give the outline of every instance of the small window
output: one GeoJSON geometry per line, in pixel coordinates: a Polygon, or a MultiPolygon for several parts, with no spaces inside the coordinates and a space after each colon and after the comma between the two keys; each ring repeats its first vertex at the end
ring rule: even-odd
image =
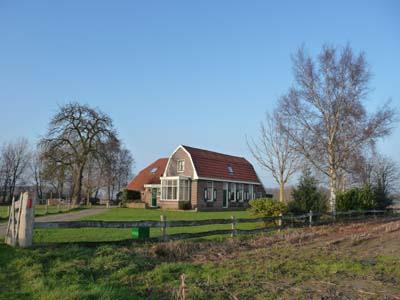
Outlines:
{"type": "Polygon", "coordinates": [[[209,181],[211,182],[207,182],[205,189],[204,187],[204,192],[203,197],[205,201],[213,202],[216,198],[216,189],[213,189],[213,182],[209,181]]]}
{"type": "Polygon", "coordinates": [[[204,188],[204,196],[203,197],[205,201],[208,201],[209,200],[208,193],[208,189],[206,188],[204,188]]]}
{"type": "Polygon", "coordinates": [[[232,166],[229,166],[227,167],[229,175],[233,175],[234,173],[232,166]]]}
{"type": "Polygon", "coordinates": [[[155,168],[152,168],[150,172],[153,174],[154,174],[158,171],[158,167],[153,167],[155,168]]]}
{"type": "Polygon", "coordinates": [[[184,160],[178,160],[177,165],[177,172],[184,172],[184,168],[185,162],[184,160]]]}
{"type": "Polygon", "coordinates": [[[243,202],[243,184],[238,184],[240,183],[236,184],[236,200],[240,201],[238,202],[243,202]]]}

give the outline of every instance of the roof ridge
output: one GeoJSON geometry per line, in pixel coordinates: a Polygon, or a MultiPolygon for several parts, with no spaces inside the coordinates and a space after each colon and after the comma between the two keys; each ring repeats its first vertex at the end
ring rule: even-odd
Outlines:
{"type": "Polygon", "coordinates": [[[209,150],[205,149],[199,148],[194,147],[185,145],[180,145],[185,148],[189,148],[202,151],[215,154],[219,155],[232,157],[236,158],[240,158],[245,160],[247,161],[244,157],[240,156],[239,156],[228,154],[223,153],[209,150]]]}

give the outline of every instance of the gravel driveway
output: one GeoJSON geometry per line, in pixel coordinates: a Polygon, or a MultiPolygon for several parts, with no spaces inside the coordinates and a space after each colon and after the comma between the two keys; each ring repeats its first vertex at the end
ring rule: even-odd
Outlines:
{"type": "MultiPolygon", "coordinates": [[[[71,221],[78,220],[82,218],[99,214],[107,210],[107,208],[91,208],[89,209],[85,209],[77,211],[59,214],[48,215],[35,218],[35,222],[42,222],[63,221],[71,221]]],[[[7,222],[0,224],[0,237],[4,237],[6,230],[7,226],[7,222]]]]}

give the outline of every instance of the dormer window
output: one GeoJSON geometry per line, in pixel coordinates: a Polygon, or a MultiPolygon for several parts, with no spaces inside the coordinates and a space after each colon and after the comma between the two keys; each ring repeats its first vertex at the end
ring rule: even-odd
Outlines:
{"type": "Polygon", "coordinates": [[[232,166],[229,166],[227,167],[229,175],[233,175],[234,173],[232,166]]]}
{"type": "Polygon", "coordinates": [[[184,160],[178,160],[177,165],[177,172],[184,172],[185,162],[184,160]]]}
{"type": "Polygon", "coordinates": [[[153,167],[155,168],[152,168],[150,172],[153,174],[154,174],[158,171],[158,167],[153,167]]]}

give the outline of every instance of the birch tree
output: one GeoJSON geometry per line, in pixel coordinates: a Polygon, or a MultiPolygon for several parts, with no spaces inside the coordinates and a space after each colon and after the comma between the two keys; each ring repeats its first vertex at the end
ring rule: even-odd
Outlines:
{"type": "Polygon", "coordinates": [[[261,167],[270,173],[279,186],[279,202],[286,202],[285,191],[285,186],[292,175],[296,172],[298,164],[298,154],[291,148],[289,136],[283,131],[280,125],[277,114],[272,115],[267,113],[265,121],[260,124],[260,130],[258,139],[248,142],[248,146],[254,158],[261,167]]]}
{"type": "Polygon", "coordinates": [[[335,213],[336,206],[337,178],[339,173],[346,169],[346,163],[352,155],[368,145],[374,144],[380,138],[390,134],[395,115],[394,110],[387,104],[378,109],[375,113],[369,114],[364,106],[369,89],[370,72],[363,53],[355,55],[349,46],[340,49],[329,46],[324,46],[318,57],[314,59],[308,55],[301,49],[293,56],[294,86],[280,99],[279,110],[282,129],[289,137],[297,152],[305,158],[318,170],[329,177],[330,193],[330,210],[335,213]]]}

